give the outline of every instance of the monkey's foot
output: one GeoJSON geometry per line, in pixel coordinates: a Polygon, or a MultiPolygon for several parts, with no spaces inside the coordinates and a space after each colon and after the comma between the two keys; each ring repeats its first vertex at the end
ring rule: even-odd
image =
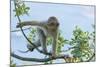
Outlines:
{"type": "Polygon", "coordinates": [[[51,57],[54,58],[57,56],[54,54],[52,54],[51,57]]]}

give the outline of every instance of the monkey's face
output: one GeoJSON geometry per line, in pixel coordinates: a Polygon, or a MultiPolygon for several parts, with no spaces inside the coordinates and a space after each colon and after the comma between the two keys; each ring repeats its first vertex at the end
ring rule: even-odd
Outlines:
{"type": "Polygon", "coordinates": [[[50,17],[48,20],[48,24],[47,22],[48,28],[55,29],[59,27],[59,23],[56,17],[50,17]]]}

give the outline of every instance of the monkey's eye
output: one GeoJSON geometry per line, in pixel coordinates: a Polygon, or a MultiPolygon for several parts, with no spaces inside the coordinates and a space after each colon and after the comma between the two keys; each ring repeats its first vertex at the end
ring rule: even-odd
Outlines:
{"type": "Polygon", "coordinates": [[[57,23],[57,26],[59,26],[59,23],[57,23]]]}
{"type": "Polygon", "coordinates": [[[56,24],[53,22],[49,24],[54,25],[56,24]]]}

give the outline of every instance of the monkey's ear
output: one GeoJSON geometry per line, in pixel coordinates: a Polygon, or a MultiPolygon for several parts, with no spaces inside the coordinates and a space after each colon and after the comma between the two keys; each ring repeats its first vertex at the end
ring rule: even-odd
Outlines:
{"type": "Polygon", "coordinates": [[[57,21],[57,26],[59,26],[59,23],[57,21]]]}

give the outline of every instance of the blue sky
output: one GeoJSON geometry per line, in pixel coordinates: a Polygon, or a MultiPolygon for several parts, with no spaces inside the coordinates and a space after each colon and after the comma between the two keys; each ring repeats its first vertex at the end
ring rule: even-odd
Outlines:
{"type": "MultiPolygon", "coordinates": [[[[43,3],[39,3],[29,2],[25,2],[25,3],[29,8],[30,6],[29,15],[28,17],[27,15],[21,16],[22,21],[33,20],[35,20],[44,21],[48,19],[48,17],[52,16],[56,16],[58,19],[60,23],[60,30],[62,31],[62,35],[63,35],[65,39],[70,39],[72,36],[72,32],[76,25],[78,25],[82,30],[92,32],[93,29],[91,25],[92,24],[96,23],[94,22],[95,20],[95,15],[94,10],[95,12],[95,7],[93,6],[89,6],[77,5],[63,4],[59,4],[43,3]]],[[[42,59],[43,55],[41,55],[36,51],[32,53],[29,53],[23,54],[17,51],[20,50],[27,50],[26,46],[27,42],[25,41],[27,41],[24,37],[20,31],[19,32],[15,32],[11,33],[11,47],[12,51],[19,55],[27,57],[37,57],[37,58],[41,56],[42,59]]],[[[14,11],[13,13],[14,6],[12,1],[11,3],[11,30],[15,30],[16,29],[16,25],[18,21],[16,17],[14,17],[14,11]]],[[[30,64],[30,62],[24,62],[17,59],[13,59],[15,60],[13,61],[19,65],[25,63],[30,64]]],[[[69,47],[65,47],[66,50],[69,47]]],[[[31,62],[34,64],[37,64],[35,63],[31,62]]],[[[29,31],[24,31],[27,32],[29,31]]],[[[60,62],[59,60],[58,62],[60,62]]]]}

